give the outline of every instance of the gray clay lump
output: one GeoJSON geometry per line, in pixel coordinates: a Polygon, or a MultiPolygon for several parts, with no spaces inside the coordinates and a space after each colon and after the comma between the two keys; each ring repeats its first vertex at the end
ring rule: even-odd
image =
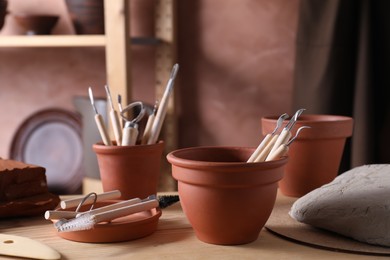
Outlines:
{"type": "Polygon", "coordinates": [[[335,232],[365,243],[390,247],[390,164],[372,164],[358,167],[341,174],[330,183],[323,186],[307,194],[296,201],[293,205],[290,211],[290,216],[300,222],[335,232]]]}

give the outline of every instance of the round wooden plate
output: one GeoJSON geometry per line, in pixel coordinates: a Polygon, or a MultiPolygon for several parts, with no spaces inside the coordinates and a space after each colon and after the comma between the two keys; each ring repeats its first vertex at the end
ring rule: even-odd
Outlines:
{"type": "Polygon", "coordinates": [[[288,213],[295,200],[295,198],[286,198],[282,201],[277,202],[268,221],[264,227],[275,234],[291,241],[310,246],[329,250],[345,252],[358,254],[390,256],[390,248],[372,245],[364,243],[339,235],[335,233],[313,227],[299,222],[290,217],[288,213]]]}
{"type": "Polygon", "coordinates": [[[70,111],[55,108],[42,110],[35,113],[26,119],[19,127],[13,138],[10,151],[10,159],[41,166],[46,168],[46,173],[48,185],[50,190],[58,194],[68,194],[79,190],[84,173],[82,164],[83,156],[83,150],[81,134],[81,121],[79,115],[70,111]]]}

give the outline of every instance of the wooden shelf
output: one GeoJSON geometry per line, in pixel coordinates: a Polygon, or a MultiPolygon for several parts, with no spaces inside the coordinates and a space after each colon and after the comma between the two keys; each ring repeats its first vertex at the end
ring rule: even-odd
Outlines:
{"type": "Polygon", "coordinates": [[[106,39],[105,35],[43,35],[39,35],[29,36],[20,35],[16,36],[0,36],[0,47],[104,47],[106,44],[106,39]]]}

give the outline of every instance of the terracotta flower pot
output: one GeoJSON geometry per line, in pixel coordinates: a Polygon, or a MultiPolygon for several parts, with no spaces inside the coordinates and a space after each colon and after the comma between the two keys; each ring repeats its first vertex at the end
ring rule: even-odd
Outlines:
{"type": "MultiPolygon", "coordinates": [[[[288,154],[289,158],[284,178],[278,183],[282,193],[288,196],[300,197],[317,188],[325,184],[330,182],[337,176],[344,149],[346,138],[351,136],[353,131],[353,119],[349,117],[332,115],[301,115],[298,120],[292,132],[294,136],[297,129],[302,126],[309,126],[312,128],[301,131],[297,139],[292,143],[288,154]]],[[[276,125],[277,117],[264,117],[262,120],[262,131],[264,135],[272,132],[276,125]]],[[[287,124],[287,119],[283,125],[287,124]]]]}
{"type": "Polygon", "coordinates": [[[182,207],[185,214],[192,226],[198,239],[208,243],[225,245],[244,244],[256,240],[261,230],[269,217],[275,202],[277,190],[277,182],[283,177],[283,167],[287,161],[286,157],[276,161],[256,163],[245,163],[254,149],[234,147],[196,147],[173,151],[167,155],[167,159],[172,165],[172,175],[178,182],[178,190],[182,207]]]}
{"type": "Polygon", "coordinates": [[[142,199],[157,193],[158,183],[160,172],[160,164],[164,145],[163,141],[155,144],[147,145],[121,146],[106,146],[101,143],[94,144],[92,149],[96,152],[103,189],[105,191],[120,190],[122,195],[121,199],[141,198],[142,199]]]}

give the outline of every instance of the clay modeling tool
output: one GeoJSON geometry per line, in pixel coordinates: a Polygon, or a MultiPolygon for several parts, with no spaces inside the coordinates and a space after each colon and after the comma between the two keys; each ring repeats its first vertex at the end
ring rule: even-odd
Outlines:
{"type": "Polygon", "coordinates": [[[155,115],[157,110],[157,106],[158,102],[156,101],[153,111],[149,116],[147,121],[143,135],[141,142],[141,144],[147,144],[148,141],[150,137],[151,133],[152,126],[155,119],[155,115]]]}
{"type": "MultiPolygon", "coordinates": [[[[123,109],[122,104],[122,99],[120,94],[118,94],[117,101],[118,101],[118,105],[119,113],[121,113],[123,109]]],[[[123,119],[121,119],[119,120],[120,124],[120,127],[123,128],[123,119]]]]}
{"type": "Polygon", "coordinates": [[[0,234],[0,255],[17,257],[33,259],[43,259],[48,260],[61,259],[61,255],[55,250],[47,245],[35,240],[25,237],[13,235],[4,234],[0,234]]]}
{"type": "Polygon", "coordinates": [[[83,197],[73,198],[75,199],[64,200],[60,202],[60,207],[63,209],[68,209],[73,207],[77,207],[83,200],[85,200],[83,204],[86,205],[94,203],[95,200],[96,202],[113,199],[119,199],[121,196],[121,192],[118,190],[115,190],[107,192],[97,194],[95,198],[91,196],[87,196],[91,194],[93,193],[88,194],[88,195],[83,197]],[[87,199],[84,198],[87,197],[87,199]]]}
{"type": "Polygon", "coordinates": [[[130,146],[135,145],[138,138],[139,131],[138,130],[138,125],[134,123],[130,122],[126,122],[123,131],[123,137],[121,145],[124,146],[130,146]]]}
{"type": "Polygon", "coordinates": [[[145,109],[142,102],[137,101],[130,104],[123,109],[121,113],[121,117],[126,121],[125,125],[123,129],[122,144],[120,145],[124,146],[135,145],[137,141],[139,132],[138,129],[138,123],[143,117],[145,113],[145,109]],[[134,118],[128,118],[127,116],[128,112],[133,112],[133,110],[136,106],[140,106],[140,111],[138,115],[134,118]]]}
{"type": "Polygon", "coordinates": [[[266,161],[269,161],[278,159],[284,156],[288,153],[289,147],[293,141],[297,138],[301,130],[307,128],[312,128],[308,126],[302,126],[297,130],[296,135],[292,138],[286,143],[285,144],[281,144],[271,155],[266,158],[266,161]]]}
{"type": "Polygon", "coordinates": [[[274,136],[279,128],[281,127],[283,122],[288,116],[288,114],[284,113],[279,117],[277,121],[276,126],[272,133],[266,135],[262,141],[250,157],[247,162],[255,162],[256,159],[264,149],[274,136]]]}
{"type": "Polygon", "coordinates": [[[260,153],[256,159],[255,158],[254,162],[261,162],[265,161],[265,160],[269,154],[275,143],[279,136],[278,134],[275,134],[268,143],[265,147],[260,153]]]}
{"type": "Polygon", "coordinates": [[[138,203],[132,205],[110,210],[105,211],[100,213],[92,214],[87,213],[75,218],[65,221],[58,225],[55,225],[59,233],[60,232],[66,232],[92,229],[96,224],[103,222],[111,221],[114,219],[122,217],[144,211],[150,210],[154,208],[158,207],[159,203],[154,195],[138,203]]]}
{"type": "Polygon", "coordinates": [[[115,138],[116,142],[117,146],[121,145],[122,132],[121,127],[120,121],[118,113],[114,108],[114,107],[110,91],[108,85],[105,85],[105,88],[109,103],[110,108],[110,112],[109,112],[115,138]]]}
{"type": "Polygon", "coordinates": [[[49,220],[60,219],[69,219],[81,216],[82,214],[91,213],[98,213],[118,208],[135,204],[141,202],[141,199],[137,198],[133,198],[135,199],[126,200],[105,206],[82,212],[72,211],[57,211],[59,210],[47,211],[45,213],[45,219],[49,220]]]}
{"type": "Polygon", "coordinates": [[[305,109],[300,109],[296,111],[296,113],[292,117],[288,123],[282,130],[279,136],[271,150],[268,156],[270,156],[275,150],[279,148],[280,145],[285,144],[286,144],[291,137],[291,131],[295,124],[298,119],[298,117],[302,114],[305,109]]]}
{"type": "Polygon", "coordinates": [[[147,143],[148,144],[152,144],[156,143],[158,138],[167,112],[168,106],[169,98],[173,89],[176,76],[179,68],[179,64],[175,64],[172,69],[169,80],[168,79],[167,85],[160,104],[155,118],[152,127],[150,137],[147,143]]]}
{"type": "Polygon", "coordinates": [[[91,87],[89,87],[89,95],[92,107],[93,107],[95,114],[95,121],[99,131],[101,137],[104,144],[108,146],[112,145],[112,143],[107,132],[102,116],[99,114],[94,103],[94,99],[93,94],[91,87]]]}

